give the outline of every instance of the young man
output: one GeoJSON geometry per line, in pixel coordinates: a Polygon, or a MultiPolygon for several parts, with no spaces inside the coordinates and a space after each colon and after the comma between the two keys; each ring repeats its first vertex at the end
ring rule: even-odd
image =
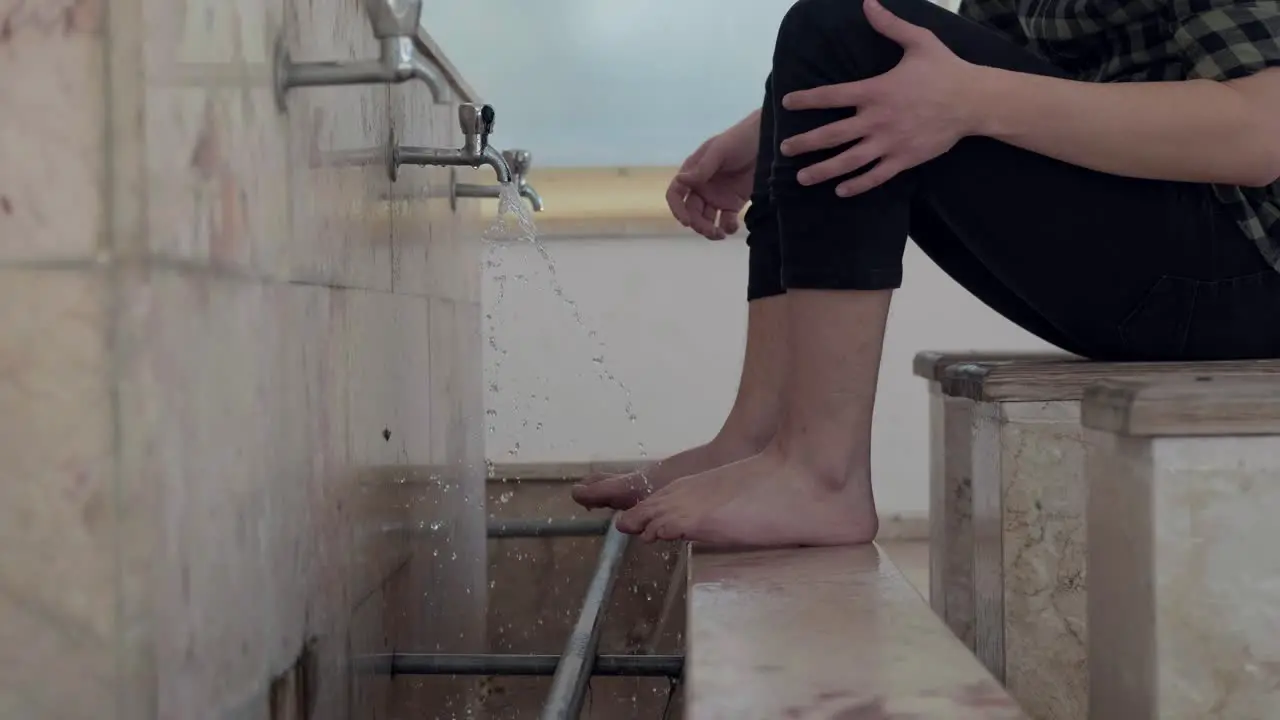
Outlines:
{"type": "Polygon", "coordinates": [[[678,220],[713,241],[737,230],[737,216],[749,195],[748,339],[737,401],[716,439],[633,474],[590,479],[573,490],[580,504],[623,509],[618,526],[647,540],[680,539],[760,546],[853,544],[873,540],[878,527],[870,476],[871,419],[885,322],[908,234],[945,272],[1003,316],[1069,352],[1104,360],[1177,360],[1280,357],[1280,0],[1042,0],[966,0],[958,16],[923,0],[799,0],[782,21],[762,110],[706,142],[685,163],[667,195],[678,220]]]}

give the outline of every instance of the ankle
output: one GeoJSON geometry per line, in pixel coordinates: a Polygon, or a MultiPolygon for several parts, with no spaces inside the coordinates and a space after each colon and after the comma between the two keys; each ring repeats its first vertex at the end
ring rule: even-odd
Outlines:
{"type": "Polygon", "coordinates": [[[805,443],[797,443],[780,433],[760,452],[770,455],[786,466],[794,468],[812,481],[817,490],[839,493],[851,488],[871,485],[869,463],[856,462],[845,454],[831,452],[823,448],[811,448],[805,443]]]}
{"type": "Polygon", "coordinates": [[[740,426],[727,422],[721,430],[707,445],[708,449],[715,454],[726,458],[741,459],[760,453],[772,442],[775,433],[773,428],[767,428],[740,426]]]}

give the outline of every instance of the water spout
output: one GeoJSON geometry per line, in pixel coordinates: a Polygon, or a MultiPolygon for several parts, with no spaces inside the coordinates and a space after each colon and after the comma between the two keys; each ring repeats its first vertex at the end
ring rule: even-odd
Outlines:
{"type": "MultiPolygon", "coordinates": [[[[526,150],[508,150],[500,153],[510,171],[512,181],[516,184],[517,195],[529,200],[532,209],[536,212],[541,212],[544,208],[544,203],[540,195],[527,181],[526,175],[532,162],[531,153],[526,150]]],[[[501,196],[501,186],[493,186],[466,184],[457,184],[454,188],[454,196],[465,198],[497,198],[501,196]]]]}
{"type": "Polygon", "coordinates": [[[493,130],[496,113],[491,106],[462,103],[458,107],[459,122],[464,138],[462,148],[438,148],[395,145],[394,137],[389,172],[394,182],[401,164],[478,167],[486,165],[492,168],[499,183],[505,184],[512,182],[512,173],[503,155],[490,145],[488,139],[493,130]]]}
{"type": "Polygon", "coordinates": [[[418,48],[418,37],[422,0],[365,0],[364,6],[375,37],[380,41],[380,56],[376,59],[336,62],[292,62],[282,36],[276,37],[275,80],[278,107],[284,112],[286,92],[295,87],[332,86],[401,83],[416,79],[426,84],[435,101],[441,103],[448,101],[449,87],[431,63],[418,48]]]}
{"type": "Polygon", "coordinates": [[[529,201],[534,212],[542,212],[544,209],[544,203],[539,193],[532,186],[522,180],[519,184],[519,191],[521,196],[529,201]]]}

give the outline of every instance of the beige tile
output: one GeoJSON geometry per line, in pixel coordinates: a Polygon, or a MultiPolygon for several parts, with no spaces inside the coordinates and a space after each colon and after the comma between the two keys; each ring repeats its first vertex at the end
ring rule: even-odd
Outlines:
{"type": "Polygon", "coordinates": [[[690,565],[689,638],[685,716],[691,720],[711,719],[876,717],[903,716],[926,718],[1024,718],[1018,707],[933,613],[923,599],[873,545],[863,547],[729,553],[694,550],[690,565]]]}
{"type": "MultiPolygon", "coordinates": [[[[278,244],[263,248],[258,263],[299,281],[353,288],[391,290],[392,273],[391,222],[388,199],[390,183],[386,167],[389,126],[387,85],[295,88],[288,93],[290,215],[292,232],[278,244]]],[[[326,61],[377,57],[378,49],[359,3],[320,3],[286,0],[285,17],[293,59],[326,61]]]]}
{"type": "Polygon", "coordinates": [[[434,359],[429,340],[429,301],[425,298],[366,291],[351,291],[347,299],[348,442],[351,450],[351,461],[357,467],[430,464],[432,457],[430,444],[436,403],[432,401],[431,366],[434,359]]]}
{"type": "Polygon", "coordinates": [[[105,120],[102,28],[105,2],[101,0],[45,0],[41,2],[9,2],[0,7],[0,57],[0,97],[4,98],[4,111],[0,113],[0,239],[0,262],[24,260],[56,260],[93,258],[102,245],[102,225],[105,216],[103,139],[105,120]]]}
{"type": "Polygon", "coordinates": [[[0,587],[0,666],[6,670],[0,676],[0,717],[18,719],[78,720],[82,718],[103,716],[103,708],[113,707],[118,686],[115,670],[115,645],[112,639],[101,637],[85,627],[68,622],[39,604],[9,593],[7,587],[0,587]],[[52,682],[50,678],[56,675],[75,678],[75,682],[52,682]]]}
{"type": "Polygon", "coordinates": [[[459,389],[462,401],[461,405],[462,429],[464,437],[462,444],[462,463],[464,470],[476,488],[480,488],[487,477],[486,464],[485,438],[487,433],[484,385],[484,367],[482,350],[484,341],[483,310],[479,303],[464,302],[456,305],[456,330],[459,370],[459,389]]]}
{"type": "MultiPolygon", "coordinates": [[[[150,87],[144,111],[147,125],[148,227],[146,253],[221,266],[249,266],[255,258],[270,259],[273,247],[288,238],[288,171],[286,167],[287,142],[284,119],[276,113],[272,92],[266,88],[244,90],[228,88],[150,87]]],[[[266,265],[263,271],[279,270],[266,265]]]]}
{"type": "Polygon", "coordinates": [[[458,313],[455,301],[430,298],[431,361],[430,365],[432,394],[436,401],[432,407],[430,454],[434,465],[461,468],[467,445],[467,440],[463,401],[465,374],[460,365],[458,313]]]}
{"type": "Polygon", "coordinates": [[[162,691],[158,702],[162,718],[186,707],[240,707],[307,642],[316,642],[327,678],[319,689],[322,697],[345,708],[344,667],[351,616],[407,557],[407,538],[381,532],[386,526],[406,523],[409,489],[348,450],[351,421],[378,408],[347,388],[361,386],[370,399],[389,398],[386,408],[400,418],[413,402],[426,403],[427,388],[410,392],[399,382],[415,341],[395,303],[419,308],[418,346],[426,336],[424,300],[292,285],[267,286],[190,274],[158,273],[136,278],[128,293],[131,312],[121,337],[130,362],[122,402],[129,419],[123,434],[132,495],[155,497],[153,519],[135,518],[130,560],[140,586],[132,596],[138,632],[149,639],[137,652],[153,658],[162,691]],[[356,333],[352,319],[364,321],[360,328],[386,331],[371,353],[394,361],[385,375],[369,363],[352,370],[347,354],[370,336],[356,333]]]}
{"type": "Polygon", "coordinates": [[[188,81],[201,76],[212,78],[239,75],[253,77],[263,85],[269,84],[269,75],[265,72],[272,55],[274,37],[282,22],[283,0],[147,0],[142,7],[147,39],[146,58],[147,74],[150,79],[163,82],[188,81]]]}
{"type": "Polygon", "coordinates": [[[105,276],[97,272],[0,270],[0,406],[6,409],[0,422],[0,457],[4,457],[4,479],[0,484],[0,545],[17,550],[0,556],[0,587],[17,602],[41,607],[65,625],[105,641],[113,635],[115,608],[112,596],[117,521],[112,460],[112,412],[108,373],[105,276]]]}
{"type": "Polygon", "coordinates": [[[75,718],[112,701],[115,679],[112,673],[116,637],[115,560],[117,545],[117,507],[114,493],[115,475],[111,459],[112,413],[108,383],[105,277],[96,272],[2,270],[0,274],[0,401],[0,456],[5,460],[0,476],[0,564],[0,665],[7,669],[0,681],[0,696],[16,710],[4,717],[75,718]],[[55,673],[68,673],[82,679],[70,688],[46,682],[55,673]]]}
{"type": "Polygon", "coordinates": [[[1277,639],[1277,592],[1280,564],[1275,551],[1275,518],[1280,509],[1280,439],[1275,436],[1130,438],[1094,429],[1088,431],[1090,599],[1090,717],[1100,720],[1151,718],[1280,718],[1280,643],[1277,639]]]}
{"type": "Polygon", "coordinates": [[[388,199],[390,180],[386,173],[386,88],[345,87],[341,88],[306,88],[290,93],[290,150],[291,232],[284,243],[263,249],[262,266],[282,269],[287,277],[305,282],[363,289],[390,290],[392,273],[391,222],[388,199]]]}
{"type": "Polygon", "coordinates": [[[345,316],[342,312],[344,293],[316,287],[277,285],[264,288],[264,312],[276,335],[263,341],[275,346],[263,387],[268,389],[267,469],[264,486],[269,521],[265,529],[265,550],[272,590],[274,631],[269,656],[272,668],[278,668],[294,656],[311,636],[329,639],[351,605],[377,585],[361,576],[376,563],[362,563],[360,532],[376,509],[364,502],[358,473],[350,467],[345,434],[346,372],[341,360],[345,352],[345,316]]]}
{"type": "Polygon", "coordinates": [[[1086,598],[1083,456],[1078,401],[1042,402],[977,403],[974,409],[973,462],[975,637],[977,654],[1034,718],[1084,718],[1087,695],[1085,608],[1086,598]]]}
{"type": "Polygon", "coordinates": [[[268,499],[267,455],[276,430],[271,424],[272,404],[283,397],[267,393],[277,344],[275,326],[260,286],[199,276],[140,272],[126,276],[125,304],[130,310],[119,331],[124,374],[121,385],[123,498],[154,510],[156,514],[131,516],[122,563],[139,577],[124,612],[148,637],[150,646],[139,651],[154,658],[159,717],[176,716],[193,707],[216,708],[253,692],[268,674],[268,653],[274,646],[274,598],[263,590],[272,586],[267,547],[271,517],[268,499]]]}

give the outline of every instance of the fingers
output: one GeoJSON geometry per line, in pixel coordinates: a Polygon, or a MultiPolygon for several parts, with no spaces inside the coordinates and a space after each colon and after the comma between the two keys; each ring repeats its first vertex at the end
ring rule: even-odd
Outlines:
{"type": "Polygon", "coordinates": [[[863,103],[868,93],[874,89],[873,79],[824,86],[791,92],[784,96],[782,104],[786,110],[801,110],[855,107],[863,103]]]}
{"type": "Polygon", "coordinates": [[[844,182],[837,186],[836,193],[842,197],[851,197],[868,191],[886,182],[911,165],[896,158],[883,158],[877,165],[862,175],[844,182]]]}
{"type": "Polygon", "coordinates": [[[690,227],[705,238],[713,240],[723,239],[722,231],[716,226],[718,209],[708,204],[702,196],[696,192],[691,192],[685,201],[691,218],[690,227]]]}
{"type": "Polygon", "coordinates": [[[865,140],[856,144],[847,150],[829,159],[805,168],[798,173],[797,180],[801,185],[815,185],[831,179],[848,175],[864,167],[882,156],[883,152],[879,143],[869,140],[865,140]]]}
{"type": "Polygon", "coordinates": [[[864,13],[870,25],[880,34],[907,49],[936,38],[929,30],[912,24],[895,15],[887,9],[877,0],[864,0],[864,13]]]}
{"type": "Polygon", "coordinates": [[[678,178],[670,183],[666,193],[666,199],[670,210],[673,216],[682,226],[689,227],[691,223],[690,216],[685,204],[686,197],[691,193],[688,186],[680,182],[678,178]]]}
{"type": "Polygon", "coordinates": [[[860,140],[868,134],[870,121],[866,115],[856,115],[831,123],[787,139],[781,143],[780,150],[784,156],[790,157],[838,146],[860,140]]]}
{"type": "Polygon", "coordinates": [[[666,195],[667,204],[674,218],[682,225],[691,229],[710,240],[720,240],[738,231],[739,225],[736,211],[718,208],[716,204],[710,202],[699,193],[681,182],[678,177],[669,185],[666,195]]]}

